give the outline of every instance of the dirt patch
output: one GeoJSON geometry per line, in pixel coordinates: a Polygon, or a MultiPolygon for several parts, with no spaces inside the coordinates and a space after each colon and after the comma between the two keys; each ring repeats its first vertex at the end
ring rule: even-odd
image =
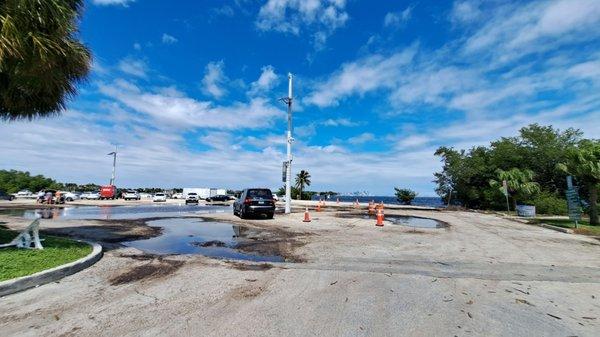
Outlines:
{"type": "Polygon", "coordinates": [[[124,258],[130,258],[139,261],[147,261],[162,258],[158,255],[146,253],[142,253],[144,254],[120,254],[116,256],[124,258]]]}
{"type": "Polygon", "coordinates": [[[594,236],[595,234],[594,232],[586,228],[574,228],[572,229],[574,233],[584,235],[590,236],[594,236]]]}
{"type": "Polygon", "coordinates": [[[147,219],[123,220],[82,220],[83,225],[55,228],[46,228],[41,232],[48,235],[65,236],[80,239],[89,240],[102,243],[105,248],[110,249],[121,247],[119,243],[127,241],[148,239],[159,235],[163,232],[161,228],[147,225],[147,221],[155,220],[155,218],[149,218],[147,219]]]}
{"type": "Polygon", "coordinates": [[[256,254],[266,256],[282,256],[286,262],[306,262],[305,258],[296,254],[295,251],[306,244],[305,238],[315,234],[308,232],[294,232],[281,228],[272,227],[266,228],[261,227],[260,223],[254,222],[247,222],[232,220],[224,220],[216,218],[206,217],[202,217],[203,220],[208,221],[232,223],[240,226],[240,234],[237,238],[238,242],[233,248],[246,253],[256,254]]]}
{"type": "Polygon", "coordinates": [[[109,282],[112,286],[126,284],[143,280],[150,280],[164,277],[177,271],[184,263],[183,261],[158,259],[143,265],[134,267],[125,272],[115,276],[109,279],[109,282]]]}
{"type": "Polygon", "coordinates": [[[226,264],[231,267],[238,270],[247,271],[265,271],[270,269],[273,268],[273,265],[268,263],[254,264],[250,264],[234,261],[226,261],[226,264]]]}
{"type": "Polygon", "coordinates": [[[235,290],[232,296],[233,298],[240,299],[244,299],[253,298],[259,296],[264,290],[265,289],[261,286],[251,287],[253,286],[246,286],[235,290]]]}
{"type": "Polygon", "coordinates": [[[213,241],[199,242],[192,242],[191,244],[195,246],[204,247],[224,247],[227,245],[223,242],[218,240],[211,240],[213,241]]]}

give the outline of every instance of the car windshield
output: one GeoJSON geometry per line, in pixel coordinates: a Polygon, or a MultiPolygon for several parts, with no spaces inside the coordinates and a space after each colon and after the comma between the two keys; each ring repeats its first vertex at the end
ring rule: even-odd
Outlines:
{"type": "Polygon", "coordinates": [[[189,196],[194,196],[198,194],[195,193],[188,193],[189,196]]]}
{"type": "Polygon", "coordinates": [[[272,194],[270,190],[266,189],[255,189],[253,190],[248,190],[248,192],[247,196],[251,198],[266,198],[264,199],[272,198],[272,194]]]}
{"type": "Polygon", "coordinates": [[[161,193],[157,193],[157,194],[154,195],[156,196],[163,196],[165,195],[161,193]]]}

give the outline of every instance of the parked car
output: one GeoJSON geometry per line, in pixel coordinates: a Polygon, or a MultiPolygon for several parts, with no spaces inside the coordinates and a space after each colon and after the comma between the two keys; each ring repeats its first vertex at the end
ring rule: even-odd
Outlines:
{"type": "Polygon", "coordinates": [[[217,195],[210,197],[205,200],[208,202],[226,202],[230,200],[229,196],[225,195],[217,195]]]}
{"type": "Polygon", "coordinates": [[[66,201],[70,202],[80,199],[80,194],[79,194],[75,192],[65,191],[61,191],[61,193],[64,197],[66,201]]]}
{"type": "Polygon", "coordinates": [[[198,194],[194,192],[191,192],[187,194],[185,203],[188,204],[198,204],[199,202],[199,198],[198,194]]]}
{"type": "Polygon", "coordinates": [[[122,195],[123,199],[128,200],[139,200],[141,199],[140,195],[137,191],[133,190],[128,190],[122,193],[122,195]]]}
{"type": "Polygon", "coordinates": [[[273,195],[270,189],[258,188],[250,188],[243,191],[239,199],[234,202],[233,210],[233,214],[238,216],[242,219],[253,215],[264,215],[269,219],[273,218],[275,210],[275,202],[273,198],[273,195]]]}
{"type": "Polygon", "coordinates": [[[273,194],[273,200],[277,202],[278,200],[279,202],[279,196],[278,198],[277,194],[273,194]]]}
{"type": "Polygon", "coordinates": [[[15,196],[8,194],[3,191],[0,191],[0,200],[6,200],[11,201],[15,199],[15,196]]]}
{"type": "Polygon", "coordinates": [[[172,195],[172,199],[182,199],[184,198],[183,193],[175,193],[172,195]]]}
{"type": "Polygon", "coordinates": [[[165,193],[155,193],[153,197],[153,202],[165,202],[167,201],[167,197],[165,193]]]}
{"type": "Polygon", "coordinates": [[[152,195],[149,193],[139,193],[140,198],[143,199],[148,199],[152,198],[152,195]]]}
{"type": "Polygon", "coordinates": [[[17,197],[29,197],[33,195],[31,191],[24,189],[26,190],[21,190],[14,194],[17,197]]]}
{"type": "Polygon", "coordinates": [[[86,192],[80,195],[81,200],[82,199],[91,200],[96,200],[100,199],[100,194],[97,192],[86,192]]]}

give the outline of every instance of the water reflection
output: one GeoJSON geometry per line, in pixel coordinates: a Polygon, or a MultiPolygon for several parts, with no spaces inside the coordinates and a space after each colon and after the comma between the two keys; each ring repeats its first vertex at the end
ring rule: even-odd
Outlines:
{"type": "Polygon", "coordinates": [[[86,206],[55,208],[44,208],[29,210],[18,210],[14,209],[6,210],[1,210],[0,214],[6,215],[23,217],[27,219],[33,219],[38,218],[59,220],[82,219],[130,219],[160,217],[172,217],[183,216],[187,214],[197,214],[218,213],[231,212],[231,207],[175,204],[176,205],[146,205],[124,206],[86,206]]]}
{"type": "Polygon", "coordinates": [[[247,227],[224,223],[202,221],[201,219],[181,218],[179,219],[169,219],[150,221],[147,225],[163,227],[163,232],[160,236],[148,239],[126,242],[125,245],[136,248],[145,252],[155,254],[197,254],[217,258],[271,262],[284,262],[284,257],[273,255],[262,255],[240,251],[237,247],[239,243],[245,240],[249,231],[247,227]]]}

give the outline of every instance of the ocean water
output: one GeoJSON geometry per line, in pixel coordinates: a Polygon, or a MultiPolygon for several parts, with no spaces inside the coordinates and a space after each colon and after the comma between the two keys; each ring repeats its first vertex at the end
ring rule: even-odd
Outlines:
{"type": "MultiPolygon", "coordinates": [[[[338,197],[340,202],[352,202],[357,200],[361,203],[367,203],[370,201],[374,201],[378,203],[382,201],[386,204],[402,204],[398,202],[395,196],[332,196],[328,199],[321,198],[327,201],[335,201],[338,197]]],[[[412,205],[419,206],[435,207],[438,208],[445,207],[445,205],[440,197],[417,197],[413,200],[412,205]]],[[[312,200],[319,200],[319,196],[313,196],[312,200]]]]}

